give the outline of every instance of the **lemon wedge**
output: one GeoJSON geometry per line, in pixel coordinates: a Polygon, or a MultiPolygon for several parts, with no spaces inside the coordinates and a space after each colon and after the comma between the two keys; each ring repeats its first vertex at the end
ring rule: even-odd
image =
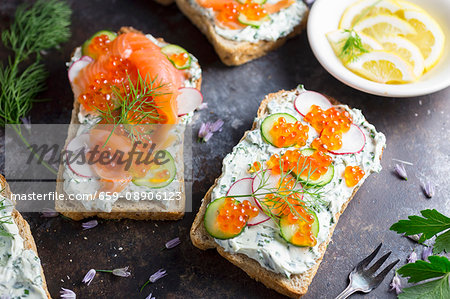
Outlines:
{"type": "Polygon", "coordinates": [[[413,35],[417,33],[414,27],[407,22],[396,16],[384,14],[377,14],[379,15],[369,17],[362,20],[355,25],[354,29],[357,31],[362,32],[378,40],[384,36],[391,35],[413,35]]]}
{"type": "Polygon", "coordinates": [[[410,64],[412,65],[414,74],[416,77],[420,77],[424,73],[425,65],[424,58],[419,48],[413,43],[407,39],[400,36],[387,36],[383,37],[379,40],[382,44],[385,50],[393,52],[401,57],[410,64]]]}
{"type": "MultiPolygon", "coordinates": [[[[402,0],[396,0],[396,1],[402,8],[402,10],[414,10],[424,12],[426,11],[422,9],[422,8],[410,2],[402,0]]],[[[402,12],[398,12],[398,14],[400,14],[403,18],[403,14],[402,12]]]]}
{"type": "MultiPolygon", "coordinates": [[[[339,57],[345,64],[349,61],[344,57],[342,57],[342,52],[343,48],[351,33],[347,31],[343,30],[337,30],[330,32],[326,35],[329,42],[337,57],[339,57]]],[[[365,34],[358,32],[358,36],[360,37],[363,48],[368,51],[375,50],[383,50],[383,46],[378,42],[376,40],[365,34]]],[[[358,54],[362,54],[362,52],[358,54]]]]}
{"type": "Polygon", "coordinates": [[[428,70],[435,66],[443,53],[445,40],[445,36],[442,30],[435,20],[424,11],[412,10],[404,10],[404,19],[416,30],[417,34],[409,34],[405,36],[419,48],[423,55],[425,60],[425,69],[428,70]]]}
{"type": "Polygon", "coordinates": [[[363,54],[356,60],[348,64],[347,67],[356,73],[370,80],[380,83],[406,83],[414,81],[417,79],[410,64],[399,56],[391,52],[386,51],[373,51],[363,54]]]}
{"type": "Polygon", "coordinates": [[[400,6],[393,1],[385,0],[360,0],[350,6],[345,10],[343,15],[339,24],[339,29],[352,29],[355,23],[367,17],[377,15],[381,13],[386,14],[393,14],[401,10],[401,6],[400,6]]]}

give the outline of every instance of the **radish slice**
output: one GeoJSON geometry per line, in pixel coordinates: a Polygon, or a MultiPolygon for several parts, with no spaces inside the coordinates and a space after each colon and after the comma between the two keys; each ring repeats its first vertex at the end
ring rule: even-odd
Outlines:
{"type": "Polygon", "coordinates": [[[338,150],[332,151],[330,150],[329,152],[336,155],[353,154],[360,153],[363,149],[365,145],[366,139],[365,135],[359,127],[354,124],[352,124],[349,131],[342,135],[342,147],[338,150]]]}
{"type": "Polygon", "coordinates": [[[202,103],[203,101],[203,97],[201,93],[198,89],[189,87],[184,87],[179,89],[180,94],[179,94],[177,98],[178,110],[178,116],[182,116],[187,114],[193,111],[199,107],[202,103]]]}
{"type": "Polygon", "coordinates": [[[310,111],[312,105],[316,105],[320,107],[322,110],[326,110],[332,107],[332,105],[328,99],[326,97],[319,93],[312,91],[306,91],[301,93],[300,93],[297,97],[294,102],[294,106],[297,112],[304,116],[310,111]]]}
{"type": "Polygon", "coordinates": [[[92,62],[93,60],[91,57],[87,56],[83,56],[78,60],[73,63],[70,67],[68,71],[68,77],[70,82],[74,82],[73,81],[78,75],[81,70],[82,69],[92,62]]]}
{"type": "Polygon", "coordinates": [[[70,170],[71,170],[76,174],[82,177],[90,178],[95,176],[94,172],[88,163],[86,155],[89,147],[89,134],[81,134],[69,142],[66,149],[66,162],[70,170]]]}
{"type": "MultiPolygon", "coordinates": [[[[229,196],[246,195],[252,193],[252,188],[253,178],[244,178],[237,181],[231,186],[226,195],[229,196]]],[[[247,222],[248,226],[253,226],[267,221],[270,219],[261,209],[258,215],[247,222]]],[[[255,198],[251,196],[247,197],[236,197],[235,199],[242,202],[242,201],[247,200],[253,205],[255,205],[261,208],[259,203],[256,202],[255,198]]]]}

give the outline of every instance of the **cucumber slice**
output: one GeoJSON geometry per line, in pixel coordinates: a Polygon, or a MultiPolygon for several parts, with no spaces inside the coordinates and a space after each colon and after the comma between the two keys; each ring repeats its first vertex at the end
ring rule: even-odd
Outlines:
{"type": "Polygon", "coordinates": [[[219,227],[217,221],[217,217],[220,209],[225,203],[226,196],[222,198],[219,198],[209,204],[206,211],[204,218],[204,224],[207,232],[213,237],[217,239],[229,239],[238,236],[244,230],[245,226],[242,227],[241,231],[236,234],[228,233],[222,231],[219,227]]]}
{"type": "Polygon", "coordinates": [[[258,20],[250,20],[248,17],[241,13],[240,15],[239,13],[238,20],[239,22],[245,25],[251,26],[255,28],[259,28],[264,22],[272,20],[271,19],[269,15],[268,15],[258,20]]]}
{"type": "Polygon", "coordinates": [[[287,123],[294,123],[298,120],[295,117],[287,113],[277,113],[275,114],[269,115],[269,116],[265,118],[261,125],[261,134],[264,140],[268,143],[274,146],[274,141],[270,133],[270,131],[272,128],[274,124],[280,117],[284,117],[287,123]]]}
{"type": "MultiPolygon", "coordinates": [[[[295,234],[299,228],[299,224],[292,224],[288,222],[288,216],[283,216],[280,220],[280,234],[282,238],[291,244],[301,247],[308,246],[308,244],[296,244],[292,243],[292,238],[295,234]]],[[[319,221],[317,216],[315,212],[311,210],[308,210],[309,214],[314,217],[314,221],[311,226],[311,230],[314,236],[316,237],[318,236],[319,228],[319,221]]],[[[299,221],[305,221],[300,219],[299,221]]]]}
{"type": "MultiPolygon", "coordinates": [[[[319,187],[323,186],[327,184],[333,179],[334,175],[334,167],[332,163],[328,168],[327,172],[317,179],[316,180],[312,180],[311,178],[308,179],[307,175],[304,175],[297,178],[303,183],[309,186],[314,186],[319,187]]],[[[312,148],[308,148],[301,150],[301,154],[305,156],[309,156],[313,154],[316,150],[312,148]]]]}
{"type": "Polygon", "coordinates": [[[101,35],[106,35],[111,41],[115,39],[117,36],[117,34],[111,31],[105,30],[101,30],[96,33],[83,43],[82,48],[82,54],[85,55],[95,58],[96,57],[93,57],[92,53],[89,53],[89,46],[94,38],[101,35]]]}
{"type": "MultiPolygon", "coordinates": [[[[135,185],[148,187],[149,188],[155,189],[164,187],[170,184],[174,179],[176,175],[176,165],[172,156],[168,151],[164,150],[165,153],[164,160],[168,159],[169,161],[161,165],[158,165],[155,169],[151,169],[147,172],[145,176],[140,178],[134,178],[132,181],[135,185]],[[169,173],[169,179],[162,181],[154,181],[154,176],[157,172],[167,170],[169,173]]],[[[151,164],[152,167],[155,164],[151,164]]]]}
{"type": "Polygon", "coordinates": [[[177,45],[168,45],[161,48],[161,52],[166,55],[166,56],[177,69],[186,69],[190,67],[191,63],[191,58],[188,52],[183,48],[177,45]],[[177,55],[180,54],[186,54],[188,58],[188,59],[185,63],[181,65],[176,63],[171,57],[171,56],[175,54],[177,55]]]}

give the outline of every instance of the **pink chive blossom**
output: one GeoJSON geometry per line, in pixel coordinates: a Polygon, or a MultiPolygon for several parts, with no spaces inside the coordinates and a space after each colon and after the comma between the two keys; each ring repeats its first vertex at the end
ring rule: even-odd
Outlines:
{"type": "Polygon", "coordinates": [[[61,288],[60,295],[61,298],[68,299],[76,299],[76,295],[73,291],[69,289],[61,288]]]}
{"type": "Polygon", "coordinates": [[[123,277],[129,277],[131,276],[131,272],[128,271],[128,268],[130,267],[126,266],[128,267],[120,268],[112,270],[112,274],[116,276],[123,277]]]}
{"type": "Polygon", "coordinates": [[[181,242],[179,237],[175,238],[167,242],[166,241],[165,248],[167,249],[171,249],[179,245],[181,242]]]}
{"type": "Polygon", "coordinates": [[[414,250],[407,259],[407,262],[410,263],[415,263],[417,261],[418,257],[416,253],[415,252],[414,250]]]}
{"type": "Polygon", "coordinates": [[[433,184],[428,180],[426,182],[422,184],[422,189],[427,198],[431,198],[433,197],[435,193],[435,189],[433,184]]]}
{"type": "Polygon", "coordinates": [[[94,269],[90,269],[85,276],[82,281],[82,283],[86,283],[89,286],[91,282],[92,282],[95,277],[96,273],[96,270],[94,269]]]}
{"type": "Polygon", "coordinates": [[[199,130],[198,135],[199,140],[206,142],[213,136],[213,133],[217,132],[222,130],[222,125],[223,127],[224,121],[220,119],[212,123],[208,122],[206,123],[202,123],[202,124],[199,130]]]}
{"type": "Polygon", "coordinates": [[[152,293],[151,293],[144,299],[157,299],[154,297],[152,297],[152,293]]]}
{"type": "Polygon", "coordinates": [[[28,131],[32,130],[31,129],[31,118],[29,115],[28,117],[24,117],[20,118],[21,121],[24,126],[24,128],[28,131]]]}
{"type": "Polygon", "coordinates": [[[208,103],[205,102],[201,104],[197,107],[197,110],[203,110],[208,108],[208,103]]]}
{"type": "Polygon", "coordinates": [[[405,168],[403,164],[396,164],[394,168],[394,170],[398,176],[406,181],[407,181],[407,174],[405,168]]]}
{"type": "Polygon", "coordinates": [[[162,278],[166,276],[167,276],[167,274],[166,270],[162,269],[159,269],[159,270],[150,276],[149,281],[153,283],[162,278]]]}
{"type": "Polygon", "coordinates": [[[426,261],[430,255],[432,255],[433,250],[432,246],[428,246],[430,247],[426,247],[422,252],[422,260],[426,261]]]}
{"type": "Polygon", "coordinates": [[[390,285],[390,291],[395,291],[395,292],[397,295],[401,293],[402,292],[401,281],[397,273],[397,271],[394,276],[390,285]]]}
{"type": "Polygon", "coordinates": [[[412,235],[406,235],[406,237],[416,242],[417,242],[419,241],[421,236],[419,234],[416,234],[412,235]]]}
{"type": "Polygon", "coordinates": [[[82,223],[82,226],[83,230],[91,229],[97,226],[98,225],[98,221],[96,220],[90,220],[92,221],[88,221],[84,223],[82,223]]]}
{"type": "Polygon", "coordinates": [[[43,208],[41,212],[41,217],[48,218],[53,218],[59,216],[59,213],[56,211],[52,209],[48,208],[43,208]]]}

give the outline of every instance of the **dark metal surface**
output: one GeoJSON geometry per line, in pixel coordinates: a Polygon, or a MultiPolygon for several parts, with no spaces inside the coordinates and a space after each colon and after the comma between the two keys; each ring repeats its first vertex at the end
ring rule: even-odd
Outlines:
{"type": "MultiPolygon", "coordinates": [[[[33,123],[68,123],[74,99],[66,75],[65,64],[73,49],[98,30],[105,29],[117,30],[121,25],[128,25],[183,46],[198,57],[203,69],[203,94],[210,108],[199,112],[199,118],[194,124],[194,134],[202,121],[213,121],[221,117],[226,122],[223,131],[215,135],[207,144],[193,143],[194,166],[193,211],[197,210],[203,196],[221,171],[221,161],[251,125],[260,102],[265,94],[283,89],[291,89],[301,82],[307,89],[319,91],[334,97],[342,102],[361,109],[369,121],[387,135],[387,144],[382,163],[383,171],[370,177],[359,191],[341,218],[318,272],[305,298],[333,298],[346,287],[348,274],[356,263],[369,253],[381,242],[394,253],[389,260],[400,259],[403,263],[414,247],[419,254],[423,248],[387,229],[399,219],[425,208],[436,208],[449,215],[450,171],[450,122],[449,89],[428,96],[406,99],[390,99],[371,96],[352,89],[337,81],[322,68],[312,54],[305,33],[291,40],[279,50],[243,66],[230,68],[222,64],[205,38],[178,10],[175,5],[163,7],[150,0],[120,1],[70,1],[74,12],[72,20],[72,39],[58,51],[52,51],[44,58],[51,74],[44,96],[53,100],[35,105],[32,114],[33,123]],[[399,180],[392,172],[395,158],[412,162],[415,166],[405,166],[410,177],[407,182],[399,180]],[[429,200],[421,193],[420,182],[427,177],[438,186],[436,196],[429,200]]],[[[278,294],[248,277],[245,273],[222,258],[214,251],[202,251],[194,247],[189,240],[189,229],[196,213],[187,213],[183,219],[175,222],[101,221],[99,226],[91,230],[81,231],[81,224],[60,218],[44,219],[35,214],[25,215],[31,226],[41,257],[51,294],[56,298],[61,287],[72,289],[78,294],[78,298],[144,298],[151,292],[158,298],[237,298],[279,298],[278,294]],[[120,278],[107,274],[98,274],[90,287],[80,283],[88,269],[110,269],[130,265],[132,278],[120,278]],[[139,293],[138,289],[152,273],[163,267],[169,275],[139,293]],[[169,251],[160,251],[166,241],[177,236],[182,239],[182,245],[169,251]]],[[[0,27],[6,28],[19,1],[2,0],[0,4],[0,27]]],[[[388,290],[389,276],[379,287],[364,298],[395,298],[388,290]]],[[[0,55],[1,60],[6,59],[7,52],[2,48],[0,55]]]]}

